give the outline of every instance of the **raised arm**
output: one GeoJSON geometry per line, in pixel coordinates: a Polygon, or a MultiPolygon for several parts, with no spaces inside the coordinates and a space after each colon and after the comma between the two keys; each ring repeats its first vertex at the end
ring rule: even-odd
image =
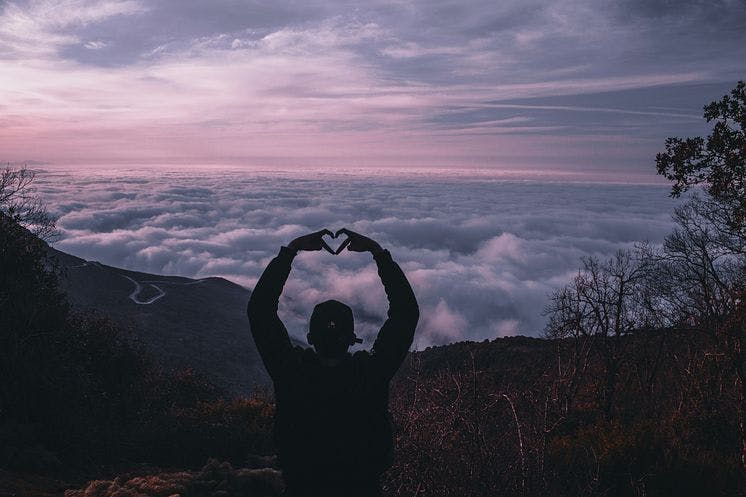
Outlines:
{"type": "Polygon", "coordinates": [[[274,378],[286,356],[293,348],[286,328],[277,314],[278,310],[279,299],[290,272],[293,259],[299,250],[319,250],[323,248],[333,253],[326,243],[321,239],[324,234],[331,234],[330,230],[322,230],[298,238],[289,243],[287,247],[281,247],[279,254],[270,262],[256,284],[248,303],[247,310],[251,332],[261,357],[270,376],[274,378]]]}
{"type": "Polygon", "coordinates": [[[348,250],[359,251],[368,251],[372,253],[389,302],[388,318],[380,330],[373,346],[373,355],[387,377],[392,378],[403,361],[412,343],[419,316],[419,308],[413,291],[405,275],[397,263],[393,260],[389,251],[382,249],[380,245],[371,239],[346,229],[342,229],[336,234],[345,233],[350,237],[337,251],[339,252],[346,246],[348,250]]]}

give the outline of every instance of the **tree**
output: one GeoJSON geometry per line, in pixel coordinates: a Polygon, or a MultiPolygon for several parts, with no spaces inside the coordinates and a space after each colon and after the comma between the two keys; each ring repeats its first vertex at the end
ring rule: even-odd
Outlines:
{"type": "Polygon", "coordinates": [[[9,166],[4,170],[0,171],[0,212],[27,229],[43,240],[52,241],[59,235],[54,218],[48,211],[45,204],[36,194],[31,185],[35,179],[35,173],[25,168],[15,169],[9,166]]]}
{"type": "Polygon", "coordinates": [[[695,185],[703,184],[713,198],[729,208],[730,213],[729,217],[734,226],[746,226],[746,82],[740,80],[735,88],[721,99],[704,106],[704,118],[709,122],[715,121],[712,132],[706,139],[699,137],[682,139],[677,137],[668,138],[665,143],[666,151],[656,155],[657,172],[673,182],[671,195],[677,197],[695,185]]]}
{"type": "Polygon", "coordinates": [[[647,314],[644,309],[645,281],[647,262],[641,250],[633,251],[620,250],[611,259],[600,261],[594,257],[582,258],[583,268],[569,284],[552,295],[545,312],[549,317],[545,335],[551,338],[572,338],[574,343],[573,364],[567,391],[568,404],[589,365],[590,356],[595,350],[603,364],[605,376],[599,402],[607,416],[611,416],[614,404],[618,374],[621,368],[622,353],[620,338],[648,325],[647,314]]]}
{"type": "Polygon", "coordinates": [[[744,309],[743,298],[746,293],[746,238],[743,226],[733,226],[729,207],[711,196],[702,196],[695,194],[690,200],[676,209],[672,217],[677,226],[665,239],[661,247],[650,255],[655,264],[654,293],[662,304],[672,325],[706,335],[712,341],[718,357],[725,361],[727,374],[739,388],[738,414],[741,431],[742,465],[746,469],[746,354],[746,331],[744,327],[744,309]]]}
{"type": "Polygon", "coordinates": [[[695,185],[704,185],[705,196],[693,195],[690,200],[675,211],[674,217],[677,227],[665,240],[658,258],[658,293],[666,303],[680,326],[689,327],[709,335],[735,375],[735,381],[740,387],[741,464],[746,470],[746,357],[743,352],[746,342],[743,315],[743,298],[746,285],[746,82],[740,80],[730,94],[704,107],[704,118],[709,122],[715,121],[712,132],[707,138],[668,138],[665,143],[666,151],[656,155],[657,172],[673,182],[671,196],[678,197],[695,185]]]}
{"type": "Polygon", "coordinates": [[[746,250],[746,239],[733,230],[721,216],[724,210],[722,204],[712,199],[695,194],[689,201],[675,209],[673,216],[675,228],[665,239],[659,251],[651,251],[650,256],[655,262],[654,292],[666,311],[670,323],[678,327],[691,328],[708,333],[715,333],[734,310],[737,291],[743,284],[746,250]]]}

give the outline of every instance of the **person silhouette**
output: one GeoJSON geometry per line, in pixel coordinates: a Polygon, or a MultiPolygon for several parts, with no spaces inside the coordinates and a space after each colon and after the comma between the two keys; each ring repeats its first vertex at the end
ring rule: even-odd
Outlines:
{"type": "Polygon", "coordinates": [[[325,229],[294,239],[270,262],[255,286],[247,307],[251,332],[263,362],[274,384],[276,407],[273,434],[287,495],[294,497],[380,496],[380,476],[392,463],[393,441],[391,420],[388,406],[390,381],[408,353],[419,317],[418,304],[408,280],[389,252],[372,239],[344,228],[334,233],[325,229]],[[389,302],[388,315],[370,351],[348,352],[351,345],[362,342],[355,334],[352,308],[336,300],[327,300],[316,305],[310,318],[307,339],[313,349],[292,345],[287,330],[277,314],[279,299],[290,272],[293,259],[301,251],[316,251],[324,249],[335,255],[345,250],[372,253],[389,302]],[[348,237],[335,253],[322,238],[325,234],[335,238],[342,234],[348,237]]]}

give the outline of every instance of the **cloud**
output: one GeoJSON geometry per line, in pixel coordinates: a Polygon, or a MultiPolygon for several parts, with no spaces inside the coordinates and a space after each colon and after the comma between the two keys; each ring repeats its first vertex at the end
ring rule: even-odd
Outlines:
{"type": "Polygon", "coordinates": [[[426,305],[421,308],[422,322],[418,323],[422,332],[417,338],[419,343],[427,343],[442,344],[461,340],[469,323],[463,315],[451,309],[445,300],[441,299],[434,305],[426,305]]]}
{"type": "MultiPolygon", "coordinates": [[[[58,216],[63,235],[56,248],[92,260],[139,271],[195,277],[221,276],[251,288],[280,246],[297,236],[324,227],[335,229],[345,226],[373,237],[390,250],[413,284],[422,311],[416,345],[420,347],[464,339],[477,340],[515,334],[537,335],[543,331],[542,310],[550,292],[568,282],[577,269],[580,257],[590,255],[604,257],[642,240],[659,241],[671,227],[670,212],[674,204],[663,185],[568,182],[559,177],[517,181],[475,171],[416,175],[405,170],[382,172],[285,169],[273,172],[236,169],[132,169],[116,172],[88,169],[49,168],[37,176],[37,188],[58,216]]],[[[281,303],[281,315],[294,335],[303,338],[313,305],[334,297],[353,306],[358,332],[370,347],[386,315],[387,303],[371,256],[346,252],[336,258],[321,252],[301,254],[296,260],[281,303]]]]}
{"type": "MultiPolygon", "coordinates": [[[[56,55],[62,47],[80,42],[75,30],[93,23],[98,23],[116,16],[129,16],[146,12],[147,8],[139,0],[33,0],[23,4],[7,1],[0,12],[0,47],[4,56],[0,58],[33,58],[56,55]]],[[[101,41],[86,42],[85,47],[91,49],[102,48],[101,41]]]]}
{"type": "Polygon", "coordinates": [[[687,9],[673,9],[665,2],[528,1],[410,2],[278,2],[255,4],[227,1],[31,0],[0,3],[0,93],[3,103],[2,160],[36,159],[60,162],[168,162],[265,164],[269,161],[309,165],[478,165],[490,167],[633,168],[641,172],[668,132],[694,133],[701,131],[701,105],[727,91],[744,72],[746,8],[742,2],[688,3],[687,9]],[[654,107],[676,95],[688,98],[673,111],[654,107]],[[604,93],[601,104],[583,106],[577,99],[604,93]],[[631,92],[649,90],[643,102],[631,92]]]}
{"type": "Polygon", "coordinates": [[[87,42],[83,45],[86,49],[93,50],[99,50],[105,48],[107,45],[107,43],[103,41],[98,40],[96,41],[91,41],[87,42]]]}

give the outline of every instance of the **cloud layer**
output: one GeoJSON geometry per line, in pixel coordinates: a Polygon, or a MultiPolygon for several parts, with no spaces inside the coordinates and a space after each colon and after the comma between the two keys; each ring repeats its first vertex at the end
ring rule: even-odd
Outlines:
{"type": "MultiPolygon", "coordinates": [[[[279,247],[299,235],[325,227],[335,229],[345,226],[371,236],[390,249],[412,282],[423,312],[417,339],[417,347],[468,339],[477,340],[515,334],[538,335],[543,329],[542,309],[550,292],[568,281],[577,269],[581,255],[607,256],[642,239],[658,243],[669,229],[672,203],[664,186],[577,182],[549,176],[527,180],[469,171],[432,173],[410,170],[371,175],[369,171],[273,171],[229,169],[151,170],[49,169],[38,175],[37,188],[59,217],[63,237],[56,247],[75,255],[128,269],[192,277],[221,276],[251,288],[279,247]]],[[[371,256],[346,252],[336,257],[324,253],[303,253],[296,260],[281,303],[281,314],[292,333],[303,338],[312,308],[318,302],[332,297],[352,305],[360,333],[369,347],[385,315],[386,301],[371,256]]]]}

